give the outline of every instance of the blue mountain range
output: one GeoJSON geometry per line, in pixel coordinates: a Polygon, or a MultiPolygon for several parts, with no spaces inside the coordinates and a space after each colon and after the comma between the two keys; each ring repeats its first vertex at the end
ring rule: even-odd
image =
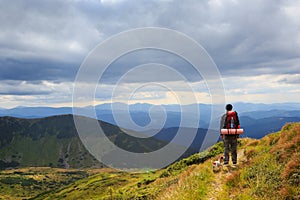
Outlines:
{"type": "MultiPolygon", "coordinates": [[[[210,104],[184,105],[182,106],[175,104],[157,106],[150,104],[141,103],[129,105],[121,103],[114,103],[112,104],[102,104],[94,107],[90,106],[86,107],[78,108],[83,113],[89,113],[93,108],[95,111],[97,119],[122,127],[122,128],[146,133],[147,132],[155,130],[162,130],[163,133],[166,131],[162,129],[174,130],[179,127],[190,128],[201,128],[203,130],[208,129],[210,122],[219,123],[219,119],[224,111],[220,110],[220,114],[216,119],[211,119],[211,110],[212,106],[210,104]],[[200,121],[195,114],[195,107],[199,109],[200,113],[200,121]],[[184,110],[185,123],[181,125],[182,110],[184,110]]],[[[242,102],[234,104],[234,109],[238,112],[242,126],[245,130],[245,136],[256,138],[259,138],[270,132],[278,131],[285,123],[300,121],[300,103],[287,103],[265,104],[245,103],[242,102]]],[[[57,108],[49,107],[18,107],[10,109],[0,108],[0,116],[8,116],[22,118],[40,118],[58,115],[73,114],[72,107],[61,107],[57,108]]]]}

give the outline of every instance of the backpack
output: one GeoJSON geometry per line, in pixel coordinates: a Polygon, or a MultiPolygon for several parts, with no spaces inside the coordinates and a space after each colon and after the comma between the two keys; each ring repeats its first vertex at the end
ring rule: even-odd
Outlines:
{"type": "Polygon", "coordinates": [[[223,128],[228,129],[238,129],[238,125],[237,114],[235,111],[228,111],[226,115],[224,126],[223,128]]]}

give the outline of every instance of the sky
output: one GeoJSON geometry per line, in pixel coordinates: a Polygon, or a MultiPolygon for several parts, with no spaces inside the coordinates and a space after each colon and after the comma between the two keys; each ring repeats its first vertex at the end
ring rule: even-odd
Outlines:
{"type": "MultiPolygon", "coordinates": [[[[18,106],[51,106],[55,107],[72,106],[72,99],[76,76],[80,67],[89,54],[100,44],[115,35],[132,29],[148,27],[158,27],[177,31],[193,39],[205,49],[218,68],[223,83],[226,102],[278,103],[283,102],[300,102],[300,1],[280,0],[255,0],[251,1],[237,0],[188,0],[184,1],[176,0],[24,0],[14,0],[10,1],[0,0],[0,108],[10,108],[18,106]]],[[[111,102],[167,104],[178,103],[178,96],[182,97],[180,103],[184,104],[195,103],[189,96],[184,84],[191,87],[198,103],[211,103],[211,95],[204,79],[200,75],[196,76],[191,65],[172,53],[155,50],[140,50],[124,56],[114,61],[99,83],[95,93],[95,100],[91,102],[85,102],[81,106],[111,102]],[[168,67],[161,66],[170,66],[179,72],[174,76],[167,72],[168,67]],[[111,91],[115,88],[118,83],[118,88],[112,99],[111,91]],[[137,66],[135,73],[131,73],[130,68],[137,66]],[[156,72],[157,66],[148,63],[162,64],[156,72]],[[183,79],[178,73],[188,78],[183,79]],[[138,68],[141,64],[145,68],[138,68]]],[[[123,40],[124,44],[135,42],[123,40]]],[[[79,84],[90,84],[86,81],[79,84]]]]}

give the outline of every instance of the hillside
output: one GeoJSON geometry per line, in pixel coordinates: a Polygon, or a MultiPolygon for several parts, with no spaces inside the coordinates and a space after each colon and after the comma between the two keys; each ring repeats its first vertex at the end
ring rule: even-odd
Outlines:
{"type": "MultiPolygon", "coordinates": [[[[62,116],[57,116],[35,119],[25,119],[9,117],[0,117],[0,169],[4,169],[10,167],[29,167],[33,166],[44,167],[75,168],[80,168],[103,167],[103,165],[97,160],[86,150],[78,136],[74,123],[72,115],[60,115],[62,116]]],[[[144,139],[137,139],[123,132],[119,127],[100,121],[98,121],[108,138],[115,144],[121,148],[134,152],[146,152],[158,149],[166,145],[166,142],[161,141],[154,138],[144,139]]],[[[88,130],[88,131],[97,133],[96,130],[88,130]]],[[[84,118],[88,120],[90,118],[84,118]]]]}
{"type": "Polygon", "coordinates": [[[8,199],[14,197],[33,197],[33,199],[137,199],[243,199],[300,199],[300,123],[288,124],[283,127],[281,131],[266,136],[260,140],[245,138],[239,140],[238,154],[239,164],[237,167],[224,167],[222,171],[213,174],[211,161],[216,160],[218,156],[222,154],[222,143],[218,143],[205,151],[181,160],[164,169],[142,173],[130,173],[112,170],[71,172],[78,175],[74,179],[70,180],[69,171],[61,172],[60,176],[65,175],[66,179],[70,182],[64,186],[61,184],[64,179],[60,178],[56,178],[55,185],[50,179],[54,177],[55,172],[39,171],[37,168],[30,171],[23,169],[1,172],[0,191],[3,198],[8,199]],[[34,195],[27,192],[32,188],[37,188],[34,195]],[[50,182],[52,185],[52,189],[47,187],[50,182]]]}

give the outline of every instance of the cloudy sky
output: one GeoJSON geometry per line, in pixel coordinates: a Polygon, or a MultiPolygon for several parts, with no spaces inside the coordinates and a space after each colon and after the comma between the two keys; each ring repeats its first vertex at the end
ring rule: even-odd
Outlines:
{"type": "MultiPolygon", "coordinates": [[[[227,102],[235,102],[239,101],[260,103],[287,102],[300,102],[300,1],[278,0],[255,0],[251,1],[235,0],[207,0],[203,1],[193,0],[182,1],[178,0],[28,0],[14,0],[10,1],[0,0],[0,107],[7,108],[18,106],[71,106],[74,83],[77,73],[84,60],[98,44],[121,32],[136,28],[151,27],[160,27],[178,31],[193,39],[203,46],[218,67],[223,83],[227,102]]],[[[111,92],[118,82],[119,88],[112,101],[130,102],[128,103],[145,102],[159,104],[176,103],[176,94],[183,97],[181,104],[194,103],[184,98],[186,91],[182,85],[188,83],[193,89],[199,103],[211,103],[210,94],[205,85],[205,80],[193,76],[193,68],[183,60],[166,52],[143,50],[125,56],[114,62],[105,75],[97,90],[95,103],[111,102],[111,92]],[[156,72],[149,63],[157,63],[177,69],[180,75],[189,77],[184,80],[164,72],[165,68],[156,72]],[[130,67],[145,64],[144,69],[130,74],[130,67]],[[145,77],[152,77],[152,84],[142,78],[145,71],[145,77]],[[126,71],[128,76],[122,79],[126,71]],[[134,93],[131,88],[136,88],[134,93]]],[[[124,40],[124,44],[132,42],[124,40]]]]}

